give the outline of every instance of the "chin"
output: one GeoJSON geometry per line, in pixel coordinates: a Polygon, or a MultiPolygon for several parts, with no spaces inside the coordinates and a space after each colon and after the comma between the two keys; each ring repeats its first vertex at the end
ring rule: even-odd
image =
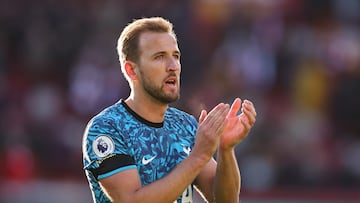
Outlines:
{"type": "Polygon", "coordinates": [[[167,97],[164,97],[160,99],[159,100],[163,103],[169,104],[175,102],[179,100],[180,96],[181,95],[176,95],[178,96],[169,97],[171,96],[167,97]]]}

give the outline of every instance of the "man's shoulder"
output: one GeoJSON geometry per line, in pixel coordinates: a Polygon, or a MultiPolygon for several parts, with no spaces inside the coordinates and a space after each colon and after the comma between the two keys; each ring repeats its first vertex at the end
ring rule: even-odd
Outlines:
{"type": "Polygon", "coordinates": [[[167,110],[167,114],[180,116],[184,116],[191,117],[192,115],[186,112],[175,107],[169,107],[167,110]]]}
{"type": "Polygon", "coordinates": [[[174,107],[169,107],[167,111],[167,112],[166,116],[170,118],[189,121],[191,122],[195,122],[196,124],[196,120],[194,116],[184,111],[174,107]]]}
{"type": "Polygon", "coordinates": [[[114,128],[119,128],[119,125],[123,125],[121,121],[126,120],[126,113],[123,107],[120,103],[117,103],[107,107],[97,114],[91,118],[87,125],[87,131],[104,131],[108,130],[113,131],[114,128]]]}
{"type": "Polygon", "coordinates": [[[87,124],[83,137],[83,141],[92,143],[95,139],[95,142],[99,137],[104,141],[107,137],[110,140],[120,135],[120,131],[125,128],[125,122],[123,122],[126,118],[126,113],[123,107],[120,103],[117,103],[107,107],[90,119],[90,120],[87,124]]]}
{"type": "Polygon", "coordinates": [[[120,103],[116,103],[112,105],[105,108],[97,114],[91,119],[92,121],[113,120],[117,120],[122,119],[125,115],[125,109],[120,103]]]}

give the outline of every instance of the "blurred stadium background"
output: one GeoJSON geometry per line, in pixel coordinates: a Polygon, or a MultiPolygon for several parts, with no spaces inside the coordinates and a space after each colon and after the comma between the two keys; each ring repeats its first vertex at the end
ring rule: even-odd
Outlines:
{"type": "Polygon", "coordinates": [[[182,99],[174,105],[198,117],[201,108],[210,108],[220,101],[229,102],[237,96],[254,101],[258,114],[258,120],[250,135],[236,150],[242,177],[242,202],[360,202],[360,0],[354,0],[181,0],[155,0],[147,1],[105,0],[101,1],[87,0],[0,0],[0,10],[0,202],[8,203],[91,202],[90,192],[82,168],[81,145],[82,133],[89,118],[105,107],[128,95],[128,85],[121,74],[115,49],[117,39],[123,27],[134,18],[154,16],[162,16],[174,23],[182,55],[182,99]]]}

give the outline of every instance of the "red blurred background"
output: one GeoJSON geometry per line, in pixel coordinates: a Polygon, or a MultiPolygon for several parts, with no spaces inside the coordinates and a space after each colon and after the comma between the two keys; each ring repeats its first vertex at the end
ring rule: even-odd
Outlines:
{"type": "Polygon", "coordinates": [[[128,95],[129,91],[127,83],[121,74],[116,51],[116,41],[123,27],[135,18],[154,16],[163,16],[174,24],[182,54],[182,82],[181,99],[173,105],[197,116],[202,108],[209,109],[219,102],[230,102],[236,97],[252,100],[256,104],[258,115],[257,122],[249,137],[237,147],[237,156],[242,176],[242,202],[360,202],[360,1],[356,0],[267,0],[176,1],[172,0],[133,1],[117,0],[94,1],[76,0],[1,0],[0,5],[0,158],[0,202],[10,203],[73,202],[91,202],[91,197],[82,167],[81,141],[84,128],[89,118],[105,107],[128,95]]]}

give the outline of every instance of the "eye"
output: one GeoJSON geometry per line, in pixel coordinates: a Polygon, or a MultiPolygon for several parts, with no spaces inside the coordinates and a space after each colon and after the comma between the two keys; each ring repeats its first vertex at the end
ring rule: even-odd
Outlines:
{"type": "Polygon", "coordinates": [[[175,59],[179,60],[180,58],[180,54],[175,54],[173,55],[175,59]]]}
{"type": "Polygon", "coordinates": [[[161,60],[165,57],[164,56],[163,54],[160,54],[155,56],[155,60],[161,60]]]}

